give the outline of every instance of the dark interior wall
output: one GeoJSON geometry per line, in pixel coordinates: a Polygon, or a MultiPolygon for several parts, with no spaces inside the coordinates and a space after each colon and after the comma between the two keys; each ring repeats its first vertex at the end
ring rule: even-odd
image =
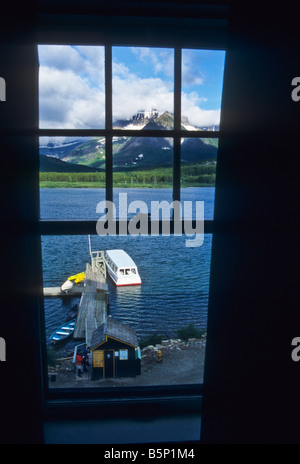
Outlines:
{"type": "Polygon", "coordinates": [[[220,223],[220,231],[213,236],[213,248],[206,362],[204,385],[202,438],[204,442],[222,443],[257,442],[299,442],[299,403],[296,396],[299,389],[298,366],[291,359],[291,340],[298,334],[299,318],[297,306],[297,274],[292,266],[297,246],[296,225],[298,186],[296,163],[299,151],[297,138],[300,107],[290,97],[292,77],[299,74],[296,64],[299,58],[296,30],[290,22],[290,13],[281,6],[266,12],[244,5],[231,10],[229,51],[227,53],[223,97],[222,135],[218,156],[215,220],[220,223]]]}
{"type": "MultiPolygon", "coordinates": [[[[251,1],[251,9],[232,5],[230,21],[230,42],[227,57],[223,97],[224,101],[217,177],[216,216],[218,231],[214,236],[203,406],[202,439],[205,443],[274,442],[299,442],[299,366],[291,360],[291,339],[299,334],[299,318],[297,300],[297,275],[291,267],[296,260],[297,243],[296,228],[298,189],[296,163],[299,149],[297,135],[300,105],[291,100],[291,79],[299,74],[299,46],[295,13],[275,6],[266,14],[251,1]]],[[[34,41],[33,15],[28,1],[21,10],[6,12],[7,17],[1,35],[0,75],[7,80],[7,101],[0,103],[1,125],[2,257],[2,281],[0,335],[7,341],[7,362],[0,362],[1,432],[0,443],[42,442],[42,388],[40,376],[39,301],[40,290],[39,247],[35,228],[38,214],[36,169],[31,129],[37,126],[37,102],[34,90],[37,80],[37,60],[35,48],[29,45],[34,41]],[[27,136],[17,130],[28,130],[27,136]]]]}
{"type": "Polygon", "coordinates": [[[39,244],[36,233],[36,227],[38,215],[38,158],[34,141],[33,129],[37,128],[38,104],[36,93],[37,77],[37,54],[34,46],[33,25],[29,2],[28,9],[8,7],[1,31],[0,62],[0,75],[6,80],[6,101],[1,103],[0,111],[1,117],[0,129],[1,195],[2,220],[1,225],[1,268],[3,272],[1,281],[0,334],[6,341],[6,362],[0,362],[1,433],[0,443],[37,443],[43,440],[41,416],[42,387],[40,373],[39,302],[39,296],[41,289],[41,276],[39,266],[39,244]]]}

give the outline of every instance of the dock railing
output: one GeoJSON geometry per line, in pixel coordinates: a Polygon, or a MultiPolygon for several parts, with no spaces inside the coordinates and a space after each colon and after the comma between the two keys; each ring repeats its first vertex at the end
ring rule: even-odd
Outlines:
{"type": "Polygon", "coordinates": [[[102,251],[95,251],[91,253],[91,256],[92,272],[102,273],[103,279],[106,279],[106,267],[104,259],[104,252],[102,251]]]}

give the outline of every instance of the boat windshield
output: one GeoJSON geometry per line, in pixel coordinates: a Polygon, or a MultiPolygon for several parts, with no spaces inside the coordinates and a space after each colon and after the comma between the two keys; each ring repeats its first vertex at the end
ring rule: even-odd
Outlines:
{"type": "Polygon", "coordinates": [[[119,269],[119,273],[120,275],[124,275],[128,276],[129,275],[135,275],[137,274],[136,269],[137,268],[126,268],[124,269],[119,269]]]}
{"type": "Polygon", "coordinates": [[[136,275],[136,269],[134,268],[127,268],[125,271],[126,275],[136,275]]]}

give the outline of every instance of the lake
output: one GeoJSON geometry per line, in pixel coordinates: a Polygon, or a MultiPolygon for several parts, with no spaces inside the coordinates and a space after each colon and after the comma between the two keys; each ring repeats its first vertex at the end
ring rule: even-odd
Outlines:
{"type": "MultiPolygon", "coordinates": [[[[176,330],[193,322],[196,327],[206,329],[210,270],[211,249],[212,235],[206,233],[202,247],[185,247],[186,236],[135,237],[131,236],[111,236],[101,237],[95,234],[91,236],[92,251],[116,248],[124,249],[133,259],[138,266],[142,281],[141,286],[116,288],[108,276],[110,304],[110,315],[133,327],[137,333],[139,340],[153,333],[159,333],[169,338],[176,336],[176,330]]],[[[42,236],[43,276],[44,286],[60,286],[71,275],[85,270],[85,266],[89,259],[89,251],[88,236],[42,236]]],[[[96,207],[99,201],[104,199],[104,189],[41,189],[41,218],[68,219],[97,219],[102,215],[96,214],[96,207]]],[[[46,338],[48,344],[51,333],[64,322],[66,313],[70,307],[79,302],[79,297],[69,297],[65,298],[45,298],[44,304],[45,308],[46,338]]],[[[149,207],[151,200],[172,202],[172,189],[114,189],[114,196],[118,198],[118,193],[128,193],[128,203],[135,200],[144,200],[149,207]]],[[[213,219],[214,195],[214,188],[193,187],[181,190],[182,201],[204,201],[204,219],[213,219]]]]}

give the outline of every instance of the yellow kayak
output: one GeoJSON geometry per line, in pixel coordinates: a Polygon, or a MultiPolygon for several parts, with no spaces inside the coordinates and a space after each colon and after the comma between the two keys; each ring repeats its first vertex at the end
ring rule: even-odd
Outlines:
{"type": "Polygon", "coordinates": [[[69,277],[68,279],[69,281],[74,280],[74,281],[76,284],[84,280],[85,278],[85,274],[86,273],[82,272],[80,273],[79,273],[75,275],[69,277]]]}

